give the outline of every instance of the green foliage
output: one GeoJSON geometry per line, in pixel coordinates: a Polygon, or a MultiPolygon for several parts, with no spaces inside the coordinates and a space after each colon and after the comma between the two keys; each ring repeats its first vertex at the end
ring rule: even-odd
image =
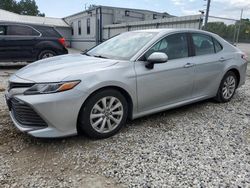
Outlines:
{"type": "Polygon", "coordinates": [[[15,13],[19,13],[18,10],[18,3],[14,0],[0,0],[0,9],[2,9],[10,11],[15,13]]]}
{"type": "Polygon", "coordinates": [[[232,42],[235,42],[238,28],[240,24],[239,41],[240,42],[250,42],[250,20],[248,19],[242,19],[241,22],[239,21],[234,24],[226,25],[225,23],[221,22],[209,22],[206,27],[205,30],[215,33],[219,35],[225,39],[232,42]]]}
{"type": "Polygon", "coordinates": [[[15,0],[0,0],[0,9],[2,9],[16,13],[23,15],[41,16],[45,17],[45,14],[40,12],[36,3],[35,0],[22,0],[18,2],[15,0]]]}

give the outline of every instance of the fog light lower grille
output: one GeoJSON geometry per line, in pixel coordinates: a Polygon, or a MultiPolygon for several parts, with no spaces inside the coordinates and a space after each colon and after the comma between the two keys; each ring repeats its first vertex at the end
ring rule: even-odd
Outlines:
{"type": "Polygon", "coordinates": [[[47,125],[45,121],[29,106],[21,101],[17,100],[18,99],[12,98],[10,104],[11,112],[12,112],[14,117],[18,123],[20,123],[21,126],[30,127],[47,127],[47,125]]]}

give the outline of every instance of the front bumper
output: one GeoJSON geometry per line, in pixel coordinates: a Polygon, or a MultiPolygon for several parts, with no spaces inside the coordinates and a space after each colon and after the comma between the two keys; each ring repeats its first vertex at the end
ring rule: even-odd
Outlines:
{"type": "Polygon", "coordinates": [[[88,95],[75,88],[72,90],[60,93],[49,94],[39,95],[27,95],[19,94],[11,95],[10,93],[6,93],[6,100],[9,107],[10,113],[11,118],[14,124],[19,130],[35,137],[46,138],[64,137],[78,134],[77,133],[77,123],[78,115],[82,105],[86,99],[88,95]],[[40,127],[29,125],[31,126],[25,126],[18,122],[12,109],[9,101],[14,98],[17,100],[21,101],[29,106],[46,122],[47,126],[38,128],[40,127]]]}

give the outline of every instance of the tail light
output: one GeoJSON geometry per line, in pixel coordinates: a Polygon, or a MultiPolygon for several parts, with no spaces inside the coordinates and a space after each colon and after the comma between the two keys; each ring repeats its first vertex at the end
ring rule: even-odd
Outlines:
{"type": "Polygon", "coordinates": [[[247,62],[248,60],[248,56],[246,54],[242,54],[241,57],[243,59],[247,62]]]}
{"type": "Polygon", "coordinates": [[[64,46],[65,47],[67,47],[66,43],[65,38],[59,38],[58,40],[60,44],[64,46]]]}

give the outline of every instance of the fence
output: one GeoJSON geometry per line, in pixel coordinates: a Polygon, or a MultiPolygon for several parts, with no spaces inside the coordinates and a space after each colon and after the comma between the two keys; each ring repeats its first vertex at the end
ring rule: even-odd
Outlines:
{"type": "Polygon", "coordinates": [[[103,39],[106,40],[114,36],[123,32],[129,31],[146,29],[163,28],[190,28],[201,29],[203,20],[203,17],[200,15],[195,15],[191,16],[175,17],[146,21],[130,22],[131,23],[117,24],[107,25],[103,27],[103,39]]]}
{"type": "Polygon", "coordinates": [[[226,40],[234,44],[237,44],[238,42],[243,43],[250,43],[250,23],[249,19],[236,20],[236,19],[225,18],[213,16],[209,16],[208,23],[206,27],[202,29],[218,34],[226,40]]]}

